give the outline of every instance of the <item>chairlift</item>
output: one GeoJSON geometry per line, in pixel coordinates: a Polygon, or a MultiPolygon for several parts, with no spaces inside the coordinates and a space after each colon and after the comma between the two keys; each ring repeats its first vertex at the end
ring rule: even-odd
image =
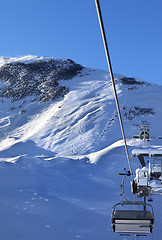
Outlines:
{"type": "Polygon", "coordinates": [[[123,201],[113,206],[111,220],[113,232],[120,233],[124,233],[143,234],[147,234],[152,233],[154,225],[154,217],[153,210],[152,206],[143,202],[139,202],[123,201]],[[129,209],[131,205],[135,207],[141,205],[143,206],[143,210],[127,209],[122,209],[116,210],[116,206],[117,207],[121,206],[122,208],[126,205],[129,206],[129,209]],[[151,211],[146,210],[146,206],[150,207],[151,211]]]}
{"type": "Polygon", "coordinates": [[[149,148],[143,147],[145,148],[135,149],[131,152],[133,156],[137,156],[142,166],[142,168],[138,168],[136,171],[136,177],[133,179],[132,184],[132,191],[135,195],[137,193],[139,197],[144,196],[149,196],[153,194],[162,194],[162,185],[161,187],[162,179],[162,148],[160,147],[155,147],[149,148]]]}
{"type": "Polygon", "coordinates": [[[154,179],[160,179],[161,176],[162,178],[162,158],[154,158],[152,163],[151,164],[151,178],[154,179]]]}
{"type": "Polygon", "coordinates": [[[148,132],[144,130],[145,131],[141,131],[140,134],[139,138],[142,140],[146,140],[149,141],[149,132],[148,132]]]}
{"type": "Polygon", "coordinates": [[[142,126],[141,124],[141,127],[139,135],[134,135],[133,138],[136,139],[144,140],[144,145],[146,145],[146,141],[149,141],[150,139],[149,128],[147,124],[143,124],[142,126]]]}
{"type": "Polygon", "coordinates": [[[149,136],[150,138],[149,133],[149,129],[147,124],[143,124],[141,127],[141,131],[139,137],[141,140],[145,140],[149,141],[149,136]]]}
{"type": "Polygon", "coordinates": [[[125,200],[114,205],[112,209],[112,214],[111,218],[112,228],[114,232],[128,234],[128,233],[132,234],[144,234],[151,233],[153,229],[154,221],[153,209],[151,205],[147,204],[146,203],[146,196],[144,196],[144,201],[129,201],[124,195],[124,183],[127,175],[128,176],[129,176],[127,171],[125,169],[125,173],[119,174],[120,175],[124,175],[121,186],[121,192],[120,196],[125,200]],[[136,210],[138,205],[139,206],[143,207],[142,208],[141,210],[136,210]],[[146,210],[146,207],[150,207],[151,211],[146,210]]]}
{"type": "Polygon", "coordinates": [[[150,196],[151,194],[150,178],[149,169],[146,167],[144,167],[141,169],[138,168],[136,171],[136,177],[133,179],[132,184],[132,191],[135,195],[137,193],[139,197],[145,196],[143,197],[150,196]]]}
{"type": "MultiPolygon", "coordinates": [[[[116,210],[116,207],[120,205],[122,206],[127,205],[132,205],[132,202],[126,201],[125,202],[121,202],[115,205],[113,208],[111,222],[112,220],[112,227],[114,232],[125,233],[131,233],[140,234],[151,233],[153,229],[154,221],[153,211],[152,206],[148,204],[147,205],[145,200],[144,203],[137,202],[133,202],[133,206],[139,205],[143,205],[143,210],[125,210],[127,209],[121,210],[116,210]],[[150,206],[151,210],[152,211],[146,211],[146,206],[150,206]]],[[[103,40],[108,64],[109,68],[110,76],[112,83],[115,99],[120,125],[123,137],[125,148],[127,158],[130,172],[130,174],[125,174],[124,178],[125,180],[126,175],[133,175],[131,166],[127,147],[125,134],[121,116],[115,84],[109,53],[107,43],[104,27],[103,22],[101,11],[100,7],[99,0],[95,0],[96,6],[97,11],[103,40]]],[[[144,146],[145,144],[145,140],[149,140],[149,131],[148,126],[147,124],[147,129],[143,129],[145,130],[139,135],[139,138],[144,140],[144,146]]],[[[124,188],[123,183],[121,186],[122,191],[122,195],[124,195],[124,188]]],[[[146,200],[146,197],[143,198],[146,200]]]]}

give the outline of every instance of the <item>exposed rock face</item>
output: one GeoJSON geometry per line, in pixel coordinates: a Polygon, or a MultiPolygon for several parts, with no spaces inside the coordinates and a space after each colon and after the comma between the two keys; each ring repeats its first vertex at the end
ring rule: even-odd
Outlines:
{"type": "Polygon", "coordinates": [[[120,79],[120,82],[124,85],[145,85],[146,83],[142,81],[139,81],[134,78],[133,78],[124,77],[120,79]]]}
{"type": "Polygon", "coordinates": [[[67,88],[63,86],[59,86],[58,81],[61,80],[65,80],[70,79],[77,75],[83,68],[81,65],[75,63],[71,60],[67,59],[59,60],[52,59],[44,61],[39,61],[27,64],[20,62],[6,64],[0,68],[0,78],[6,83],[5,87],[0,89],[0,96],[3,97],[12,98],[13,101],[19,100],[27,96],[36,95],[40,102],[44,102],[46,101],[53,100],[57,97],[62,97],[68,92],[67,88]]]}
{"type": "Polygon", "coordinates": [[[136,107],[132,107],[134,108],[129,108],[129,109],[126,113],[125,111],[124,117],[128,120],[132,120],[137,117],[139,116],[154,115],[155,115],[155,113],[152,108],[146,108],[136,107]]]}

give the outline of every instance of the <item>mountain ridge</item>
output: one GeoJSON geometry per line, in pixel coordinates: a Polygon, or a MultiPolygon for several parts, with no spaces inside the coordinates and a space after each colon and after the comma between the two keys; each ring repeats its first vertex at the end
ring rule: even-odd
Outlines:
{"type": "MultiPolygon", "coordinates": [[[[87,69],[75,63],[71,60],[62,60],[46,59],[42,58],[35,61],[36,58],[29,56],[30,63],[18,62],[4,64],[0,69],[0,76],[5,83],[9,82],[10,89],[13,90],[12,82],[16,82],[16,93],[19,97],[14,99],[14,94],[10,93],[5,87],[1,88],[1,101],[5,109],[3,101],[10,102],[10,107],[7,111],[7,115],[0,119],[3,127],[1,134],[5,132],[5,136],[16,137],[17,141],[12,139],[15,144],[22,141],[33,140],[37,146],[53,152],[59,157],[59,148],[64,149],[60,154],[69,155],[88,154],[93,151],[100,150],[105,147],[121,138],[120,128],[118,122],[117,115],[111,83],[108,73],[101,70],[87,69]],[[40,87],[36,84],[31,85],[24,84],[28,79],[23,79],[24,67],[30,69],[30,73],[24,75],[30,78],[29,83],[38,81],[40,86],[45,85],[45,89],[40,87]],[[37,88],[41,88],[42,101],[40,95],[38,99],[37,88]],[[55,95],[55,87],[59,87],[58,94],[55,95]],[[37,70],[42,74],[37,76],[37,70]],[[116,129],[117,134],[113,134],[114,129],[116,129]],[[16,70],[16,77],[12,73],[16,70]],[[20,81],[16,78],[20,74],[20,81]],[[20,83],[22,79],[22,85],[17,87],[20,83]],[[33,126],[38,130],[34,131],[33,126]],[[37,78],[31,78],[36,75],[37,78]],[[6,96],[4,92],[8,92],[6,96]],[[21,94],[25,91],[25,95],[21,94]],[[10,129],[8,133],[6,129],[10,129]]],[[[140,121],[144,121],[152,125],[152,117],[157,115],[155,105],[153,105],[148,97],[151,88],[156,88],[156,86],[131,78],[115,75],[116,86],[123,118],[126,124],[126,129],[129,133],[128,137],[131,138],[129,127],[133,135],[139,127],[140,121]],[[149,99],[144,103],[141,99],[142,95],[149,99]]],[[[1,146],[5,143],[5,149],[7,145],[6,142],[11,143],[11,141],[3,135],[1,146]]],[[[27,61],[27,57],[22,58],[27,61]]]]}

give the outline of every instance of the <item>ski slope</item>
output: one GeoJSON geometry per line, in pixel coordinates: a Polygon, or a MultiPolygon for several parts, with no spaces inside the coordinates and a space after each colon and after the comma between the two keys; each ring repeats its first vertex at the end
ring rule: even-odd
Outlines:
{"type": "MultiPolygon", "coordinates": [[[[0,185],[0,235],[2,239],[9,240],[29,239],[40,240],[48,239],[63,240],[61,239],[73,240],[77,239],[96,240],[118,239],[119,235],[112,232],[110,219],[112,206],[120,201],[120,186],[122,178],[117,176],[124,168],[129,169],[125,153],[112,90],[110,79],[107,73],[101,70],[84,68],[77,76],[69,80],[61,80],[58,84],[68,87],[69,91],[63,99],[58,99],[52,102],[39,103],[33,100],[33,95],[17,101],[5,98],[1,98],[0,119],[0,174],[1,178],[0,185]]],[[[139,124],[144,121],[149,123],[150,133],[153,139],[149,144],[162,145],[158,137],[162,135],[160,125],[162,117],[162,94],[161,96],[162,86],[145,83],[141,84],[124,84],[119,80],[124,77],[116,74],[115,76],[117,91],[127,139],[128,148],[130,156],[133,148],[138,147],[142,144],[140,140],[131,138],[139,133],[139,124]]],[[[148,235],[146,239],[159,238],[162,233],[160,228],[162,208],[160,207],[161,197],[155,196],[153,204],[155,219],[155,225],[153,235],[148,235]]],[[[25,63],[37,61],[44,59],[31,56],[26,56],[19,59],[1,58],[0,64],[21,61],[25,63]]],[[[125,192],[129,199],[133,198],[130,188],[130,178],[127,179],[125,192]]],[[[134,171],[141,164],[131,157],[131,163],[134,171]]],[[[121,239],[130,239],[124,235],[121,239]]],[[[1,87],[5,84],[1,81],[1,87]]]]}

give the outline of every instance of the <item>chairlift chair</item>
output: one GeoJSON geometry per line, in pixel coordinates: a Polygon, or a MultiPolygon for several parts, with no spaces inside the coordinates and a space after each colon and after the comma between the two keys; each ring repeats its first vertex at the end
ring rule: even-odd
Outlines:
{"type": "Polygon", "coordinates": [[[145,140],[149,140],[149,132],[147,131],[141,131],[139,138],[142,140],[145,139],[145,140]]]}
{"type": "Polygon", "coordinates": [[[148,204],[144,204],[143,202],[130,202],[124,201],[126,202],[121,202],[117,204],[113,207],[111,220],[113,232],[122,233],[126,233],[143,234],[147,234],[152,233],[154,224],[154,218],[152,206],[148,204]],[[143,205],[145,209],[141,210],[137,210],[131,209],[128,210],[124,209],[116,210],[116,207],[120,206],[124,206],[126,205],[130,206],[131,205],[137,206],[138,205],[143,205]],[[146,205],[150,207],[151,209],[151,211],[146,211],[146,205]]]}
{"type": "Polygon", "coordinates": [[[152,164],[151,162],[151,176],[153,179],[157,179],[161,177],[162,175],[162,158],[159,159],[158,157],[156,161],[155,157],[152,164]]]}
{"type": "Polygon", "coordinates": [[[133,149],[132,151],[132,155],[133,157],[137,156],[142,166],[143,167],[147,165],[145,164],[150,162],[151,171],[151,175],[152,173],[159,176],[156,177],[162,176],[162,147],[151,147],[147,148],[143,147],[145,148],[141,148],[133,149]],[[146,160],[148,161],[145,161],[146,160]]]}
{"type": "Polygon", "coordinates": [[[136,177],[133,179],[132,184],[132,191],[135,195],[137,193],[139,197],[143,197],[150,196],[151,194],[150,177],[149,169],[146,167],[141,168],[143,169],[139,169],[139,167],[136,171],[136,177]]]}
{"type": "Polygon", "coordinates": [[[141,131],[140,132],[139,137],[141,140],[145,140],[149,141],[149,136],[150,138],[149,133],[149,129],[147,124],[143,124],[141,127],[141,131]]]}

